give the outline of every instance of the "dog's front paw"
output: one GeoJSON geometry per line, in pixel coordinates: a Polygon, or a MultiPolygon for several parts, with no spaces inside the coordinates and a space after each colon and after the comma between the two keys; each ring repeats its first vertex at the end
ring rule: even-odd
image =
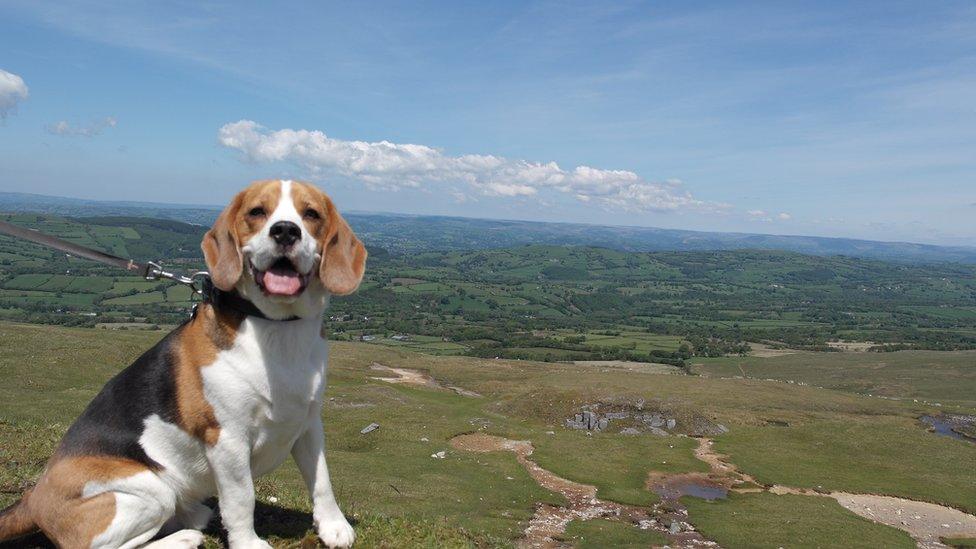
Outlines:
{"type": "Polygon", "coordinates": [[[229,540],[230,549],[273,549],[273,547],[267,542],[259,538],[256,537],[241,541],[229,540]]]}
{"type": "Polygon", "coordinates": [[[320,522],[318,528],[318,534],[320,539],[327,547],[334,548],[347,548],[352,546],[356,538],[355,531],[345,518],[341,516],[339,518],[332,520],[320,522]]]}

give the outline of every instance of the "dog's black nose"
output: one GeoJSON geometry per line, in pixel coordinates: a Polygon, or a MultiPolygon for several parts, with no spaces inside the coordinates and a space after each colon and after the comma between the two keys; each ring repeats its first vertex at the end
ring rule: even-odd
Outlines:
{"type": "Polygon", "coordinates": [[[299,226],[292,222],[288,221],[279,221],[270,226],[269,233],[276,243],[282,246],[290,246],[301,239],[301,230],[299,226]]]}

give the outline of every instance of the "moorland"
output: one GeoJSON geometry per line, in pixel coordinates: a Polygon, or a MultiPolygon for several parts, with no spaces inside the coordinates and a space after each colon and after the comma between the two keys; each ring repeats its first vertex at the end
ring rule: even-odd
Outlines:
{"type": "MultiPolygon", "coordinates": [[[[532,244],[480,249],[390,250],[366,239],[371,253],[367,277],[358,294],[334,300],[324,324],[332,346],[325,420],[339,501],[356,522],[363,547],[496,546],[548,543],[587,547],[713,544],[725,547],[932,547],[976,536],[976,446],[963,429],[935,428],[933,421],[976,416],[976,268],[966,263],[915,263],[770,250],[632,252],[603,247],[532,244]],[[583,414],[607,423],[576,429],[583,414]]],[[[133,276],[0,236],[0,506],[10,503],[37,477],[58,438],[104,382],[186,317],[192,305],[188,288],[133,276]]],[[[19,212],[1,218],[125,257],[166,260],[168,266],[188,271],[203,267],[198,245],[205,227],[174,220],[121,216],[79,217],[19,212]]],[[[309,547],[309,506],[292,463],[258,483],[260,532],[281,547],[309,547]]],[[[209,529],[208,545],[221,546],[219,522],[209,529]]]]}

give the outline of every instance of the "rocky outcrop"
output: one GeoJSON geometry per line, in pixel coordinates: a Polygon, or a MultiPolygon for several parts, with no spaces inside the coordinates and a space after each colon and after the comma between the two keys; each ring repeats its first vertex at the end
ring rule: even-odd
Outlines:
{"type": "Polygon", "coordinates": [[[671,434],[683,434],[691,436],[716,436],[728,432],[728,428],[709,419],[701,414],[684,411],[679,412],[663,406],[656,406],[642,399],[638,399],[635,403],[619,402],[600,402],[583,406],[581,410],[572,417],[565,420],[564,426],[571,429],[591,431],[608,431],[617,432],[627,435],[635,435],[647,433],[659,436],[667,436],[671,434]]]}

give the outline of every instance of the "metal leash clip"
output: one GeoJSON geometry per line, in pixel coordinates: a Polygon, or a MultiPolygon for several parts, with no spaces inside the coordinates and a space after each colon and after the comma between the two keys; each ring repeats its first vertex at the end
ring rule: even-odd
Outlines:
{"type": "Polygon", "coordinates": [[[151,261],[146,263],[146,269],[144,274],[144,278],[151,281],[162,279],[172,280],[190,287],[194,294],[203,295],[203,279],[209,279],[210,275],[207,271],[198,271],[189,276],[164,270],[160,264],[151,261]]]}

